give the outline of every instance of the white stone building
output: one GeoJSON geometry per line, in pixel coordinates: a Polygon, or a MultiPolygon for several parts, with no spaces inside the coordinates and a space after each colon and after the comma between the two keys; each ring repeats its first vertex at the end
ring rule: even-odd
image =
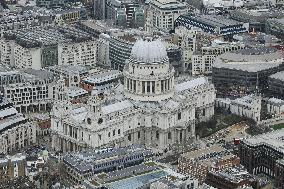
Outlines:
{"type": "MultiPolygon", "coordinates": [[[[58,91],[65,90],[64,94],[67,92],[65,88],[65,79],[59,79],[53,75],[50,71],[27,69],[26,70],[22,70],[11,72],[7,72],[13,77],[17,76],[19,79],[15,78],[14,82],[8,83],[3,84],[0,89],[0,92],[2,92],[4,97],[12,102],[13,102],[15,108],[20,112],[28,112],[41,111],[45,111],[50,108],[51,105],[55,99],[59,99],[57,95],[59,95],[58,91]]],[[[1,79],[1,73],[0,76],[1,79]]]]}
{"type": "Polygon", "coordinates": [[[109,57],[109,50],[110,36],[106,34],[103,33],[99,35],[99,38],[97,42],[98,46],[97,51],[97,64],[110,67],[111,65],[109,57]]]}
{"type": "Polygon", "coordinates": [[[148,10],[147,11],[146,22],[145,27],[147,32],[152,32],[155,30],[166,30],[166,31],[174,29],[174,22],[180,15],[188,13],[189,9],[189,7],[187,3],[175,0],[153,0],[155,1],[150,1],[148,10]]]}
{"type": "Polygon", "coordinates": [[[187,141],[195,139],[195,123],[199,121],[204,121],[209,119],[214,113],[215,88],[206,78],[202,77],[176,84],[174,77],[174,69],[170,64],[166,53],[166,49],[161,41],[156,41],[148,42],[140,40],[134,46],[130,57],[124,69],[124,86],[119,85],[109,92],[103,95],[93,96],[87,104],[79,104],[73,105],[65,101],[59,101],[54,104],[52,112],[51,127],[53,134],[52,146],[55,150],[72,151],[80,150],[89,147],[114,146],[126,146],[132,144],[143,144],[147,146],[164,149],[175,143],[183,143],[187,141]]]}
{"type": "Polygon", "coordinates": [[[275,98],[270,98],[269,100],[268,98],[267,106],[267,110],[269,114],[275,115],[284,114],[284,100],[279,99],[275,98]]]}
{"type": "Polygon", "coordinates": [[[217,56],[222,54],[228,52],[245,48],[245,45],[242,43],[236,43],[234,42],[230,43],[216,40],[215,42],[214,40],[210,46],[205,46],[201,47],[200,52],[195,52],[192,56],[192,75],[209,74],[213,73],[212,72],[212,66],[217,56]]]}
{"type": "Polygon", "coordinates": [[[58,65],[75,65],[94,66],[96,63],[96,55],[97,45],[96,41],[92,40],[88,41],[85,41],[73,43],[67,43],[59,44],[58,47],[58,65]]]}
{"type": "Polygon", "coordinates": [[[97,46],[97,42],[93,40],[91,35],[81,30],[73,28],[55,27],[51,27],[47,28],[43,27],[37,27],[39,28],[25,29],[7,32],[1,40],[0,59],[1,63],[5,65],[21,69],[25,69],[30,68],[38,70],[49,66],[60,65],[78,65],[93,66],[96,64],[97,46]]]}
{"type": "Polygon", "coordinates": [[[184,71],[190,68],[191,67],[190,65],[192,61],[192,56],[194,51],[195,52],[197,48],[197,33],[201,31],[200,30],[196,28],[197,29],[193,29],[189,30],[185,27],[181,26],[176,28],[175,29],[175,35],[174,40],[177,40],[177,44],[181,49],[182,60],[184,71]]]}
{"type": "Polygon", "coordinates": [[[21,149],[26,146],[34,144],[36,141],[36,125],[32,122],[31,122],[21,114],[13,107],[13,103],[4,98],[1,97],[0,100],[0,153],[4,153],[4,154],[15,151],[21,149]]]}
{"type": "Polygon", "coordinates": [[[13,61],[14,63],[14,48],[15,44],[14,41],[10,41],[9,43],[5,40],[1,38],[0,41],[0,62],[2,65],[9,66],[13,66],[12,63],[13,61]]]}
{"type": "Polygon", "coordinates": [[[242,116],[253,119],[254,121],[258,122],[260,121],[261,105],[261,96],[255,95],[249,95],[240,98],[234,99],[236,100],[231,100],[227,98],[226,99],[220,98],[216,98],[215,102],[215,106],[218,107],[222,108],[236,115],[242,116]]]}

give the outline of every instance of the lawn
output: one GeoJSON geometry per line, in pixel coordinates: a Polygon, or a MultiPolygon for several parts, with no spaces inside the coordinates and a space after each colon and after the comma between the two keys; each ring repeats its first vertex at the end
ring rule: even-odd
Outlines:
{"type": "Polygon", "coordinates": [[[242,121],[246,121],[247,120],[246,118],[231,114],[223,114],[217,113],[207,122],[202,122],[197,124],[196,127],[196,132],[201,138],[206,137],[220,130],[242,121]]]}
{"type": "Polygon", "coordinates": [[[284,123],[280,124],[274,125],[271,127],[275,130],[283,129],[284,127],[284,123]]]}
{"type": "Polygon", "coordinates": [[[156,166],[158,165],[154,162],[145,162],[144,164],[147,166],[156,166]]]}

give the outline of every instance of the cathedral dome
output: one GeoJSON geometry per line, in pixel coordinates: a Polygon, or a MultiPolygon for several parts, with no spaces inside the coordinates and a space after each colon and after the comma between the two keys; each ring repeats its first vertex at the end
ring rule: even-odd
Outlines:
{"type": "Polygon", "coordinates": [[[143,40],[141,39],[136,42],[132,48],[131,57],[135,59],[139,62],[148,63],[157,63],[162,62],[163,59],[167,59],[168,58],[167,55],[166,48],[162,42],[161,40],[149,41],[143,40]]]}
{"type": "Polygon", "coordinates": [[[131,56],[126,62],[124,69],[124,95],[128,98],[133,100],[144,101],[160,101],[168,99],[172,97],[174,93],[174,68],[170,65],[165,46],[161,40],[150,41],[138,40],[133,47],[131,56]]]}

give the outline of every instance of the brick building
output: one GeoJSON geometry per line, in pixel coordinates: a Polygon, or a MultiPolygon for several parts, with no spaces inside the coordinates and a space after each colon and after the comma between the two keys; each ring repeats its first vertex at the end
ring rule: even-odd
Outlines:
{"type": "Polygon", "coordinates": [[[215,145],[208,148],[206,148],[182,154],[178,161],[178,171],[184,174],[190,175],[195,178],[199,180],[202,184],[205,180],[208,172],[211,171],[217,171],[221,169],[232,167],[236,166],[240,164],[240,159],[236,156],[230,153],[229,151],[218,145],[215,145]]]}
{"type": "Polygon", "coordinates": [[[233,168],[222,170],[215,172],[210,171],[207,175],[205,183],[215,188],[222,189],[233,189],[242,188],[247,186],[250,187],[257,188],[258,184],[257,180],[245,170],[242,166],[238,166],[233,168]]]}

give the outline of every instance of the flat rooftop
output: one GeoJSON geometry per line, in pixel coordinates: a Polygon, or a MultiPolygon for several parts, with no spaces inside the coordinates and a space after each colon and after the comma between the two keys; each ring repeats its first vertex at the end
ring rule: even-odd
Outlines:
{"type": "MultiPolygon", "coordinates": [[[[33,79],[51,80],[55,79],[54,78],[54,74],[52,72],[45,70],[41,70],[29,69],[25,69],[21,71],[23,72],[21,73],[25,73],[29,75],[34,77],[33,79]]],[[[31,77],[27,76],[26,76],[27,79],[31,77]]]]}
{"type": "Polygon", "coordinates": [[[282,72],[278,72],[274,74],[269,76],[270,78],[279,80],[284,81],[284,71],[280,71],[282,72]]]}
{"type": "Polygon", "coordinates": [[[121,72],[117,70],[112,70],[108,71],[104,70],[106,71],[102,71],[102,73],[93,74],[88,77],[83,79],[83,81],[87,82],[88,83],[96,84],[109,81],[120,78],[121,76],[122,78],[122,72],[121,72]]]}
{"type": "Polygon", "coordinates": [[[277,24],[284,25],[284,18],[278,18],[280,19],[275,18],[273,19],[268,19],[269,22],[273,22],[277,24]]]}
{"type": "Polygon", "coordinates": [[[141,147],[137,145],[133,145],[128,147],[122,148],[111,148],[97,151],[93,150],[86,151],[75,153],[66,154],[63,158],[63,161],[67,163],[67,164],[75,169],[80,172],[88,171],[92,170],[94,165],[96,164],[103,163],[108,161],[108,159],[112,160],[115,158],[126,157],[124,156],[143,153],[145,155],[149,155],[152,153],[151,151],[141,147]]]}
{"type": "MultiPolygon", "coordinates": [[[[270,103],[280,105],[284,105],[284,100],[276,98],[270,98],[269,100],[268,98],[268,103],[270,103]]],[[[284,74],[284,73],[283,72],[283,74],[284,74]]]]}
{"type": "Polygon", "coordinates": [[[181,83],[177,84],[175,87],[175,88],[177,92],[181,92],[187,90],[193,89],[197,87],[202,85],[209,84],[208,79],[204,77],[200,77],[195,79],[194,79],[181,83]]]}
{"type": "Polygon", "coordinates": [[[233,62],[231,63],[224,63],[216,64],[212,67],[217,68],[222,68],[236,70],[247,72],[258,72],[266,70],[280,66],[282,63],[263,62],[233,62]]]}
{"type": "Polygon", "coordinates": [[[21,29],[22,30],[9,31],[4,34],[4,37],[9,40],[15,40],[17,44],[27,48],[32,48],[44,46],[52,46],[56,45],[60,43],[67,43],[78,42],[87,41],[92,39],[91,35],[81,30],[75,28],[67,27],[39,27],[41,28],[21,29]]]}
{"type": "Polygon", "coordinates": [[[215,166],[215,163],[222,159],[229,159],[234,157],[236,156],[221,146],[219,145],[213,145],[213,146],[206,148],[202,148],[204,149],[197,150],[183,154],[180,156],[186,159],[185,161],[190,161],[208,166],[215,166]]]}
{"type": "Polygon", "coordinates": [[[284,153],[284,129],[280,129],[282,130],[277,130],[272,132],[259,135],[254,136],[250,138],[243,140],[244,143],[249,145],[251,146],[255,146],[266,145],[271,147],[276,150],[281,151],[279,152],[284,153]]]}
{"type": "Polygon", "coordinates": [[[55,66],[54,66],[46,68],[47,69],[57,73],[78,73],[79,71],[79,74],[84,74],[89,72],[90,68],[86,66],[80,65],[57,65],[55,66]]]}
{"type": "Polygon", "coordinates": [[[69,87],[67,93],[67,95],[71,98],[77,97],[79,96],[83,96],[88,94],[88,91],[85,90],[79,87],[69,87]]]}
{"type": "Polygon", "coordinates": [[[166,172],[162,170],[157,170],[159,171],[154,171],[136,176],[135,176],[114,182],[107,184],[106,183],[107,188],[112,189],[131,189],[143,187],[149,183],[151,183],[167,176],[167,174],[166,172]]]}
{"type": "Polygon", "coordinates": [[[224,151],[225,149],[219,145],[215,145],[213,146],[193,151],[182,154],[181,156],[188,159],[201,159],[199,160],[203,159],[201,157],[203,156],[207,156],[205,155],[210,154],[216,152],[216,153],[224,151]]]}
{"type": "Polygon", "coordinates": [[[255,179],[252,175],[247,172],[246,169],[241,166],[240,167],[236,167],[228,169],[221,170],[214,172],[213,171],[209,173],[216,175],[216,176],[221,177],[226,180],[229,180],[230,182],[239,183],[245,180],[249,180],[254,181],[255,179]]]}
{"type": "Polygon", "coordinates": [[[275,48],[269,47],[255,47],[257,48],[252,48],[240,49],[238,50],[225,53],[217,57],[218,58],[219,58],[230,61],[234,61],[249,62],[249,61],[254,62],[261,61],[265,62],[284,58],[283,52],[275,48]]]}
{"type": "Polygon", "coordinates": [[[211,26],[218,27],[224,27],[234,25],[238,25],[243,23],[224,17],[225,16],[215,15],[193,15],[189,14],[187,15],[182,15],[181,17],[197,21],[211,26]]]}
{"type": "Polygon", "coordinates": [[[253,107],[254,105],[253,103],[256,98],[257,97],[253,95],[249,95],[247,96],[243,96],[245,97],[238,98],[234,100],[232,100],[233,103],[247,107],[253,107]]]}
{"type": "Polygon", "coordinates": [[[175,10],[176,9],[186,9],[187,7],[187,3],[178,1],[176,0],[152,0],[154,1],[149,2],[153,5],[161,9],[175,10]]]}
{"type": "Polygon", "coordinates": [[[267,18],[280,17],[284,16],[284,13],[280,11],[271,9],[250,9],[252,10],[244,9],[239,9],[233,12],[236,12],[244,14],[255,17],[262,17],[267,18]]]}

